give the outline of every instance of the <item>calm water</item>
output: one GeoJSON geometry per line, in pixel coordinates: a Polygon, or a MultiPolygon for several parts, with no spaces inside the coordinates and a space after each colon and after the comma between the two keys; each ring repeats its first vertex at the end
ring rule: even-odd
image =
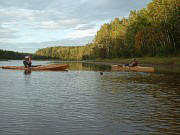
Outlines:
{"type": "MultiPolygon", "coordinates": [[[[59,134],[66,135],[179,135],[180,131],[180,73],[147,73],[125,72],[110,72],[110,68],[108,66],[78,63],[71,63],[69,72],[38,72],[24,73],[24,71],[6,70],[0,69],[0,135],[55,135],[59,134]],[[100,75],[100,70],[104,71],[104,75],[100,75]]],[[[1,61],[0,66],[5,65],[21,65],[22,61],[1,61]]],[[[36,65],[51,63],[48,61],[33,61],[36,65]]]]}

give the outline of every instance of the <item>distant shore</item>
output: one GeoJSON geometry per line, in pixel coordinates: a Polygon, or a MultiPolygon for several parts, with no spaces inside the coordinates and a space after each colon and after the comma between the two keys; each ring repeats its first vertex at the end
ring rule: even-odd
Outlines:
{"type": "Polygon", "coordinates": [[[9,61],[6,59],[0,59],[0,61],[9,61]]]}
{"type": "MultiPolygon", "coordinates": [[[[167,65],[180,66],[180,57],[138,57],[140,58],[136,58],[136,59],[140,65],[150,65],[148,66],[157,65],[167,65]]],[[[45,60],[53,61],[70,62],[76,62],[93,63],[102,64],[106,65],[117,64],[126,64],[131,62],[132,60],[132,58],[106,58],[104,59],[85,60],[64,60],[64,61],[56,59],[35,59],[38,60],[47,61],[45,60]]],[[[0,59],[0,61],[8,61],[8,59],[0,59]]]]}
{"type": "MultiPolygon", "coordinates": [[[[140,65],[150,65],[148,66],[155,65],[167,65],[180,66],[180,57],[139,57],[141,58],[136,58],[136,59],[140,65]]],[[[107,65],[114,64],[123,64],[130,63],[132,60],[132,58],[115,58],[109,59],[105,58],[107,59],[103,59],[87,60],[82,62],[90,63],[94,62],[92,63],[103,64],[107,65]]]]}

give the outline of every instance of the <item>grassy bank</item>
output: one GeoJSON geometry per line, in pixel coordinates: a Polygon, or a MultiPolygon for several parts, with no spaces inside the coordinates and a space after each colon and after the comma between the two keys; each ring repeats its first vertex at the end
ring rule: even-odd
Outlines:
{"type": "MultiPolygon", "coordinates": [[[[141,58],[136,58],[139,63],[139,64],[146,65],[169,65],[180,66],[180,57],[145,57],[141,58]]],[[[123,64],[128,63],[132,61],[132,59],[128,58],[114,58],[110,59],[100,59],[92,60],[96,62],[111,63],[116,63],[123,64]]]]}

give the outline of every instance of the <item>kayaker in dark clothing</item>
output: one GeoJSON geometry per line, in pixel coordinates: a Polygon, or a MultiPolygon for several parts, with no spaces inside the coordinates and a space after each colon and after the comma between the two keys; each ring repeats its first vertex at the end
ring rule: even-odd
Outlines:
{"type": "Polygon", "coordinates": [[[32,61],[32,57],[30,56],[25,56],[25,61],[24,59],[23,63],[26,68],[28,67],[31,67],[32,61]]]}
{"type": "Polygon", "coordinates": [[[135,58],[134,58],[132,62],[130,64],[126,64],[123,66],[127,66],[132,67],[138,66],[138,63],[135,58]]]}
{"type": "Polygon", "coordinates": [[[130,65],[131,66],[133,67],[138,66],[138,63],[135,58],[134,58],[130,65]]]}

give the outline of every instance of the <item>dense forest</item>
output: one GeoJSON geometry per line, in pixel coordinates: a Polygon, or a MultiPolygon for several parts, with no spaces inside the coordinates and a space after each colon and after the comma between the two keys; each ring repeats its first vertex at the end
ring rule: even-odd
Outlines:
{"type": "Polygon", "coordinates": [[[24,53],[15,52],[11,51],[3,50],[0,49],[0,59],[23,59],[26,54],[24,53]]]}
{"type": "Polygon", "coordinates": [[[2,50],[0,48],[0,60],[3,60],[1,59],[6,60],[16,60],[25,59],[23,58],[27,55],[31,55],[33,59],[47,59],[47,57],[45,56],[39,56],[35,54],[25,53],[16,52],[12,51],[2,50]]]}
{"type": "Polygon", "coordinates": [[[100,29],[97,33],[92,43],[88,44],[84,46],[68,47],[52,47],[38,50],[36,53],[37,55],[50,57],[57,58],[65,60],[81,60],[85,59],[106,58],[132,57],[157,56],[175,56],[180,54],[180,0],[152,0],[152,2],[147,5],[147,7],[137,11],[131,11],[128,17],[122,19],[116,18],[109,23],[102,25],[100,29]]]}

